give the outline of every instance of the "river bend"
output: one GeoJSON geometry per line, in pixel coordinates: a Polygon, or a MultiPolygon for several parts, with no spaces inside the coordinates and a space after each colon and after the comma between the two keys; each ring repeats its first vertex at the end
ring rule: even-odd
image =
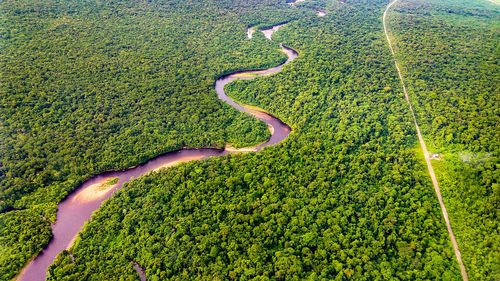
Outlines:
{"type": "MultiPolygon", "coordinates": [[[[143,164],[120,171],[105,172],[86,181],[66,198],[58,204],[57,219],[52,226],[53,237],[46,248],[36,257],[26,265],[16,279],[22,281],[28,281],[45,280],[47,270],[59,253],[65,249],[69,249],[85,222],[89,220],[93,212],[98,209],[103,201],[111,197],[114,191],[121,188],[124,183],[148,173],[184,162],[203,159],[213,156],[220,156],[228,153],[258,151],[264,147],[278,143],[285,139],[291,131],[290,127],[277,118],[263,111],[237,103],[225,94],[224,86],[237,79],[252,79],[256,77],[270,75],[280,71],[284,65],[290,62],[298,56],[297,52],[290,48],[280,45],[281,49],[289,58],[283,63],[275,67],[260,70],[236,72],[222,77],[216,80],[215,87],[218,98],[240,111],[250,114],[263,121],[268,125],[272,136],[268,141],[257,146],[239,149],[234,149],[228,146],[224,149],[205,148],[195,149],[182,149],[178,151],[170,152],[150,160],[143,164]],[[117,182],[107,185],[102,185],[108,180],[117,178],[117,182]]],[[[284,25],[278,25],[269,29],[261,30],[268,39],[272,40],[272,34],[284,25]]]]}

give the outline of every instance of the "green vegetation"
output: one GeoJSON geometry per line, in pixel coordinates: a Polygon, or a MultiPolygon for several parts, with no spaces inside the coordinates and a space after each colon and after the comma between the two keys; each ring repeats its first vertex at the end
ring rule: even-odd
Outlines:
{"type": "MultiPolygon", "coordinates": [[[[349,280],[460,280],[460,273],[432,186],[422,159],[411,118],[384,34],[381,19],[387,0],[337,1],[309,0],[291,7],[282,0],[203,0],[183,1],[0,0],[0,280],[10,280],[51,238],[50,223],[55,221],[57,203],[87,178],[109,169],[125,168],[180,147],[223,147],[227,142],[239,147],[260,143],[270,136],[265,124],[218,101],[213,86],[216,78],[237,70],[264,68],[285,61],[277,41],[297,50],[301,55],[276,75],[231,83],[225,90],[237,100],[261,108],[287,122],[294,130],[284,142],[256,153],[232,155],[179,165],[132,181],[101,207],[86,225],[71,249],[63,252],[49,270],[49,280],[137,280],[131,260],[142,265],[149,280],[349,280]],[[267,27],[288,21],[270,42],[258,31],[250,41],[246,37],[247,26],[267,27]],[[318,18],[314,9],[327,10],[327,16],[318,18]]],[[[499,175],[500,114],[499,89],[499,7],[484,0],[457,1],[401,0],[388,15],[394,46],[422,132],[431,152],[441,153],[442,160],[433,160],[457,239],[471,280],[496,280],[500,278],[498,214],[500,200],[499,175]]]]}
{"type": "Polygon", "coordinates": [[[106,181],[106,185],[109,186],[116,184],[119,180],[119,178],[117,177],[113,178],[112,178],[106,181]]]}
{"type": "Polygon", "coordinates": [[[155,156],[184,147],[223,147],[227,142],[239,147],[261,143],[270,136],[265,124],[222,103],[216,97],[213,85],[216,76],[236,70],[260,68],[278,64],[286,58],[277,45],[258,34],[251,40],[246,39],[246,27],[265,20],[271,23],[283,22],[298,16],[298,10],[273,1],[246,1],[236,6],[224,3],[160,1],[22,0],[0,0],[0,210],[2,221],[0,244],[0,279],[8,279],[50,239],[50,225],[35,211],[48,205],[53,213],[46,217],[53,223],[57,203],[86,179],[107,169],[120,169],[141,163],[155,156]]]}
{"type": "Polygon", "coordinates": [[[44,245],[46,245],[52,236],[49,220],[55,220],[56,204],[45,205],[47,206],[40,205],[36,208],[25,210],[14,210],[7,213],[0,214],[0,280],[9,280],[24,264],[31,257],[41,251],[44,245]]]}
{"type": "Polygon", "coordinates": [[[401,66],[411,100],[430,151],[441,154],[442,160],[433,161],[450,218],[470,280],[500,280],[500,240],[498,211],[500,207],[500,111],[500,71],[498,64],[500,60],[500,6],[487,1],[443,1],[413,0],[399,2],[389,17],[396,55],[401,66]]]}
{"type": "MultiPolygon", "coordinates": [[[[257,153],[232,155],[184,164],[134,180],[106,202],[87,224],[73,247],[61,254],[49,270],[49,280],[71,280],[138,279],[129,260],[137,261],[144,269],[149,280],[296,280],[300,279],[319,280],[460,280],[460,274],[435,195],[425,168],[415,152],[417,141],[412,122],[383,32],[381,18],[386,1],[340,2],[313,2],[307,5],[317,5],[329,13],[320,19],[309,8],[289,7],[291,11],[304,9],[304,15],[283,27],[273,38],[299,51],[300,56],[278,74],[230,84],[227,88],[229,94],[239,100],[263,108],[292,126],[294,130],[286,141],[257,153]]],[[[263,19],[259,24],[267,27],[275,22],[263,19]]],[[[231,5],[243,5],[244,1],[231,5]]]]}

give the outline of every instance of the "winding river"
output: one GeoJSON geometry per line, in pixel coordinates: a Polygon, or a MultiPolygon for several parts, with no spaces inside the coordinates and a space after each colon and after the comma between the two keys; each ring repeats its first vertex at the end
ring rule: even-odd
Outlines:
{"type": "MultiPolygon", "coordinates": [[[[111,197],[114,191],[121,188],[125,182],[159,169],[172,166],[182,162],[204,159],[208,157],[225,155],[229,153],[240,152],[258,151],[264,147],[278,143],[285,139],[291,131],[290,127],[277,118],[263,111],[237,103],[226,95],[224,89],[225,85],[237,79],[251,79],[261,76],[270,75],[280,71],[284,65],[290,62],[298,56],[297,52],[290,48],[280,45],[283,51],[288,57],[287,61],[278,66],[262,70],[237,72],[220,78],[215,82],[215,88],[218,97],[240,111],[253,115],[267,124],[271,133],[271,138],[266,142],[254,147],[235,149],[228,146],[224,149],[203,148],[199,149],[184,149],[166,154],[152,159],[145,163],[122,171],[105,172],[86,181],[58,205],[57,220],[52,226],[53,237],[46,248],[26,266],[17,277],[17,280],[33,281],[38,280],[45,280],[48,267],[52,264],[56,256],[62,251],[70,248],[74,240],[84,224],[91,216],[94,211],[98,209],[103,201],[111,197]],[[111,178],[115,180],[110,182],[111,178]]],[[[268,39],[272,40],[272,35],[282,24],[266,30],[261,30],[268,39]]],[[[136,271],[139,266],[134,264],[136,271]]],[[[145,276],[141,275],[141,280],[145,276]]]]}

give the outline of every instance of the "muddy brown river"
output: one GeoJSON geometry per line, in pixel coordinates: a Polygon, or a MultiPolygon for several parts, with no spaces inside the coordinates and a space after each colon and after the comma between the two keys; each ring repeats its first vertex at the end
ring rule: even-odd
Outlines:
{"type": "MultiPolygon", "coordinates": [[[[166,154],[152,159],[145,163],[122,171],[105,172],[86,181],[58,205],[57,220],[52,226],[53,237],[46,248],[24,268],[18,276],[16,280],[30,281],[45,280],[48,267],[52,264],[57,255],[62,251],[70,248],[74,240],[84,224],[91,216],[94,211],[98,209],[103,201],[111,197],[114,191],[121,188],[124,183],[159,169],[172,166],[182,162],[204,159],[208,157],[225,155],[226,153],[257,151],[264,147],[278,143],[285,139],[291,131],[290,127],[277,118],[265,112],[237,103],[227,96],[224,90],[225,85],[237,79],[251,79],[261,76],[270,75],[280,71],[284,65],[290,62],[298,56],[297,52],[290,48],[280,45],[283,51],[288,57],[287,61],[280,65],[268,69],[238,72],[219,78],[214,85],[218,97],[240,111],[253,115],[267,124],[272,136],[268,141],[255,147],[239,149],[233,149],[229,147],[222,149],[205,148],[197,149],[184,149],[166,154]],[[113,178],[118,178],[117,182],[108,185],[104,184],[113,178]]],[[[272,40],[272,35],[282,24],[266,30],[262,30],[267,38],[272,40]]],[[[141,279],[145,278],[141,274],[141,279]]]]}

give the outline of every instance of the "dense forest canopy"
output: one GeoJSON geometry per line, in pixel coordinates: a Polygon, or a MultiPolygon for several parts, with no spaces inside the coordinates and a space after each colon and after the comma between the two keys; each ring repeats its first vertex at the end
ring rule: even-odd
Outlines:
{"type": "Polygon", "coordinates": [[[1,110],[0,115],[0,232],[0,276],[11,276],[17,270],[50,239],[50,222],[55,220],[56,204],[83,181],[91,176],[109,169],[121,169],[138,164],[163,153],[185,147],[222,147],[227,143],[244,146],[260,143],[270,136],[265,124],[241,113],[218,100],[213,89],[214,78],[234,70],[261,68],[276,64],[286,59],[279,46],[260,35],[251,40],[246,39],[246,28],[259,22],[278,23],[298,17],[299,12],[285,3],[270,1],[243,1],[238,5],[201,1],[187,3],[176,1],[11,1],[5,0],[0,3],[1,36],[0,85],[1,110]]]}
{"type": "MultiPolygon", "coordinates": [[[[0,279],[9,280],[49,241],[57,203],[85,179],[104,170],[126,168],[163,153],[185,147],[222,147],[228,142],[240,147],[258,143],[270,136],[265,125],[217,100],[213,87],[216,77],[238,70],[265,68],[283,62],[286,57],[279,50],[278,42],[297,50],[300,56],[275,75],[227,84],[226,92],[236,100],[263,108],[289,124],[294,130],[284,142],[255,153],[231,155],[186,163],[136,179],[123,187],[96,212],[68,251],[62,252],[49,270],[48,280],[138,280],[133,261],[143,267],[148,280],[401,280],[460,280],[460,273],[432,185],[418,149],[418,140],[382,26],[382,14],[389,0],[309,0],[290,5],[284,0],[153,0],[147,1],[1,0],[0,123],[0,279]],[[250,41],[245,35],[248,26],[267,27],[287,22],[269,41],[258,31],[250,41]],[[326,11],[325,17],[317,17],[316,10],[326,11]]],[[[426,142],[446,160],[435,163],[444,194],[471,280],[498,280],[498,157],[498,17],[499,8],[490,3],[443,1],[435,5],[425,0],[400,0],[389,17],[397,53],[426,142]],[[467,220],[476,222],[477,228],[467,224],[467,220]]]]}
{"type": "Polygon", "coordinates": [[[401,65],[409,93],[425,138],[430,150],[440,154],[440,160],[434,162],[452,224],[471,280],[498,280],[500,276],[500,240],[498,211],[500,207],[500,157],[500,47],[500,6],[487,1],[444,1],[412,0],[398,3],[390,17],[390,24],[397,58],[401,65]]]}
{"type": "MultiPolygon", "coordinates": [[[[215,8],[203,3],[188,5],[176,3],[157,3],[121,1],[111,2],[73,1],[54,2],[50,1],[3,1],[2,6],[2,114],[2,178],[1,209],[28,207],[36,197],[44,197],[36,201],[50,201],[59,198],[47,198],[38,193],[64,193],[90,174],[113,168],[124,168],[143,161],[161,153],[185,146],[222,146],[227,140],[240,146],[257,143],[267,138],[264,126],[224,105],[214,97],[212,87],[214,77],[235,69],[264,67],[285,59],[285,55],[275,51],[278,47],[260,36],[252,40],[246,40],[244,30],[260,15],[236,14],[240,9],[245,11],[247,7],[215,8]],[[182,19],[194,13],[199,14],[187,24],[182,19]],[[227,26],[222,19],[235,23],[227,26]],[[27,194],[36,194],[20,201],[27,194]]],[[[290,18],[291,11],[284,10],[283,17],[276,15],[276,22],[290,18]]],[[[265,10],[266,4],[261,4],[261,10],[265,10]]]]}
{"type": "MultiPolygon", "coordinates": [[[[393,278],[411,280],[437,279],[458,280],[460,275],[434,193],[424,167],[415,152],[416,138],[409,114],[383,33],[380,17],[386,2],[370,1],[362,3],[312,2],[306,7],[294,6],[306,14],[282,27],[273,39],[297,50],[300,55],[281,72],[270,77],[236,82],[227,86],[227,92],[237,100],[264,108],[293,127],[294,131],[284,142],[257,153],[238,155],[185,164],[133,181],[105,203],[86,226],[73,247],[61,255],[49,271],[49,279],[74,278],[93,279],[138,278],[130,260],[141,264],[150,280],[237,279],[243,280],[296,279],[330,279],[384,280],[393,278]],[[315,4],[329,12],[320,19],[309,6],[315,4]]],[[[261,21],[261,26],[270,26],[272,22],[261,21]]]]}

